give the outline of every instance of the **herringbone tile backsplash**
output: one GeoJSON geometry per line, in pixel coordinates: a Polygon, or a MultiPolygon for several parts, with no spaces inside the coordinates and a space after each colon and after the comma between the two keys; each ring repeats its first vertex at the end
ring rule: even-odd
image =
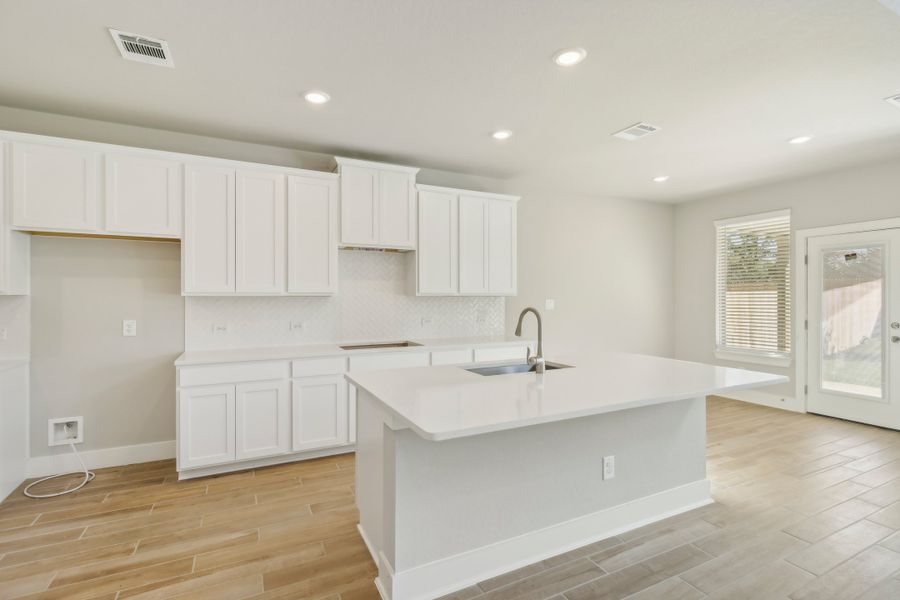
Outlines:
{"type": "Polygon", "coordinates": [[[185,350],[224,349],[337,342],[391,340],[414,338],[496,335],[503,334],[505,314],[505,298],[416,297],[410,280],[414,272],[413,256],[408,254],[366,251],[342,250],[339,257],[339,293],[332,297],[186,297],[185,302],[185,350]],[[216,332],[216,325],[227,325],[227,332],[216,332]],[[302,323],[302,328],[292,330],[291,323],[302,323]]]}

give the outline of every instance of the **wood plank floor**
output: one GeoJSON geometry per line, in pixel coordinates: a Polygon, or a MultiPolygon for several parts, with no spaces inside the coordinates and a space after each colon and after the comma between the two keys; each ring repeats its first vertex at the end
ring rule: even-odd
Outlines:
{"type": "MultiPolygon", "coordinates": [[[[900,600],[900,433],[811,415],[800,415],[712,397],[709,403],[708,467],[717,503],[472,586],[446,600],[587,600],[591,599],[666,600],[853,600],[900,600]]],[[[177,483],[172,460],[99,470],[95,481],[82,491],[55,500],[29,500],[17,492],[0,505],[0,598],[109,600],[180,598],[220,600],[273,599],[365,600],[378,598],[372,583],[376,571],[355,529],[357,517],[353,500],[353,456],[344,456],[177,483]]]]}

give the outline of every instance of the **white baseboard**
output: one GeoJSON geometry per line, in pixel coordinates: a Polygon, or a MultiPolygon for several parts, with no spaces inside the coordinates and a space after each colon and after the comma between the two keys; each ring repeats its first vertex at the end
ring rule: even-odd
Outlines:
{"type": "Polygon", "coordinates": [[[465,588],[478,582],[613,536],[711,503],[710,481],[704,479],[638,499],[546,528],[399,572],[394,572],[381,552],[377,585],[384,600],[432,600],[465,588]]]}
{"type": "MultiPolygon", "coordinates": [[[[79,453],[88,469],[94,469],[140,463],[175,458],[176,447],[174,439],[167,441],[85,451],[79,453]]],[[[65,452],[48,456],[30,457],[26,464],[26,478],[41,477],[56,474],[80,471],[81,465],[69,448],[65,447],[65,452]]]]}
{"type": "Polygon", "coordinates": [[[780,395],[758,390],[741,390],[720,394],[723,397],[766,406],[782,409],[795,412],[806,412],[805,407],[803,402],[791,396],[780,395]]]}

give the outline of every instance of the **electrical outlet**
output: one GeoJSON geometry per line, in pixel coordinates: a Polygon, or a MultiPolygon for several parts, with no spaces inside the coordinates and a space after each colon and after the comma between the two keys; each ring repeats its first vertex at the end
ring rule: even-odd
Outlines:
{"type": "Polygon", "coordinates": [[[545,300],[545,310],[550,311],[555,309],[555,299],[549,298],[545,300]]]}
{"type": "Polygon", "coordinates": [[[229,326],[228,323],[214,323],[212,327],[213,333],[215,335],[220,335],[227,334],[229,330],[229,326]]]}
{"type": "Polygon", "coordinates": [[[84,440],[83,416],[76,416],[78,417],[54,418],[48,420],[48,445],[53,446],[66,445],[70,443],[81,444],[84,440]]]}
{"type": "Polygon", "coordinates": [[[137,335],[137,321],[132,319],[127,319],[122,321],[122,335],[125,337],[133,337],[137,335]]]}
{"type": "Polygon", "coordinates": [[[603,480],[613,479],[615,476],[615,456],[606,456],[602,458],[603,474],[603,480]]]}
{"type": "Polygon", "coordinates": [[[433,324],[433,319],[429,317],[423,317],[421,320],[421,325],[424,326],[428,326],[433,324]]]}
{"type": "Polygon", "coordinates": [[[289,324],[289,331],[296,332],[301,332],[304,328],[304,323],[301,321],[291,321],[289,324]]]}
{"type": "Polygon", "coordinates": [[[5,328],[0,328],[0,340],[7,340],[8,338],[8,330],[5,328]]]}

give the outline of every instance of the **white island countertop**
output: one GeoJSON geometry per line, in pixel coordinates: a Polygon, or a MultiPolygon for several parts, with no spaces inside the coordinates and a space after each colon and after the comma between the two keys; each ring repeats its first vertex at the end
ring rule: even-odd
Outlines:
{"type": "Polygon", "coordinates": [[[373,396],[396,418],[427,440],[440,441],[611,412],[787,382],[787,377],[772,374],[643,355],[611,352],[568,356],[555,354],[547,360],[570,365],[574,368],[549,370],[542,376],[532,373],[485,376],[467,371],[464,367],[444,366],[384,370],[347,374],[347,379],[373,396]]]}

